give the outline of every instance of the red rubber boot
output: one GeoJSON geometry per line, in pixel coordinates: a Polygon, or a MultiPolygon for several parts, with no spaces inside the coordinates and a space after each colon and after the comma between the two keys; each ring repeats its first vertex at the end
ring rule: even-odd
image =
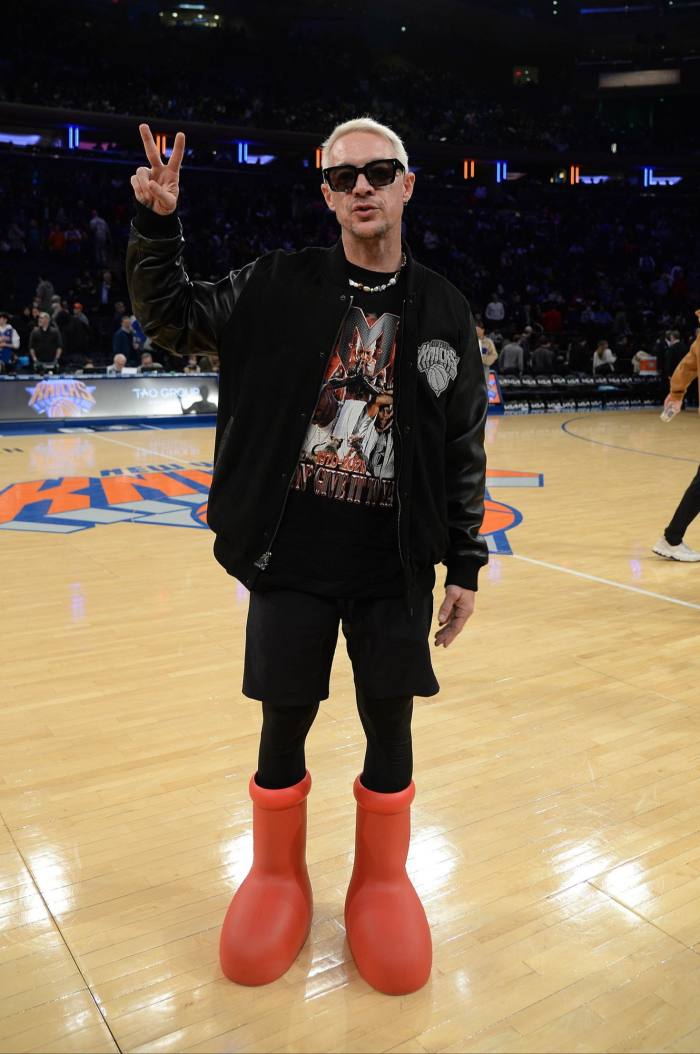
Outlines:
{"type": "Polygon", "coordinates": [[[357,802],[355,860],[345,904],[345,924],[350,949],[361,976],[373,987],[384,994],[395,995],[407,994],[423,987],[429,979],[432,963],[432,946],[430,930],[423,906],[405,870],[410,840],[410,807],[415,795],[415,785],[413,781],[402,792],[378,793],[363,787],[359,775],[354,782],[353,791],[357,802]]]}
{"type": "Polygon", "coordinates": [[[220,963],[225,976],[239,984],[252,986],[270,983],[285,973],[297,957],[309,934],[313,910],[312,892],[305,859],[307,810],[306,801],[312,782],[308,769],[304,778],[294,785],[280,789],[268,789],[257,786],[254,774],[249,781],[249,792],[253,802],[253,863],[251,869],[235,894],[225,916],[220,938],[220,963]]]}

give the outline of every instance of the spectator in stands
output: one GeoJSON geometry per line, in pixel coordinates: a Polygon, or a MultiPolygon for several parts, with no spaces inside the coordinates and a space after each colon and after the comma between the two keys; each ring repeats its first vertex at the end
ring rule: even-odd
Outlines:
{"type": "Polygon", "coordinates": [[[106,221],[101,217],[96,209],[92,209],[89,227],[93,245],[93,256],[95,264],[99,267],[105,267],[108,262],[107,256],[109,244],[111,240],[111,236],[109,227],[106,221]]]}
{"type": "Polygon", "coordinates": [[[4,311],[0,311],[0,372],[12,372],[16,364],[17,358],[17,353],[20,347],[20,338],[16,329],[11,325],[9,312],[4,311]]]}
{"type": "Polygon", "coordinates": [[[127,359],[125,355],[121,353],[116,353],[111,364],[107,368],[107,374],[112,375],[119,375],[127,365],[127,359]]]}
{"type": "Polygon", "coordinates": [[[669,332],[669,338],[665,353],[664,362],[664,375],[670,377],[674,372],[680,361],[684,358],[688,351],[688,347],[681,340],[680,334],[678,330],[674,329],[669,332]]]}
{"type": "Polygon", "coordinates": [[[519,342],[520,338],[520,334],[514,334],[505,344],[501,350],[498,360],[498,367],[500,375],[521,375],[524,367],[524,354],[522,346],[519,342]]]}
{"type": "Polygon", "coordinates": [[[41,311],[38,317],[38,324],[30,334],[29,352],[33,365],[40,369],[57,367],[63,351],[62,339],[58,327],[51,321],[48,311],[41,311]]]}
{"type": "Polygon", "coordinates": [[[102,275],[98,290],[98,300],[100,308],[103,312],[107,312],[114,292],[113,287],[113,278],[111,270],[105,270],[102,275]]]}
{"type": "Polygon", "coordinates": [[[122,319],[125,314],[128,314],[126,303],[121,299],[114,302],[114,312],[112,326],[113,331],[120,328],[122,319]]]}
{"type": "Polygon", "coordinates": [[[91,332],[89,323],[84,313],[80,302],[74,302],[73,311],[63,331],[63,338],[67,359],[81,361],[88,355],[91,338],[91,332]]]}
{"type": "Polygon", "coordinates": [[[201,373],[196,354],[189,354],[188,359],[183,372],[187,374],[196,374],[201,373]]]}
{"type": "Polygon", "coordinates": [[[140,358],[140,364],[138,368],[140,372],[147,372],[162,371],[163,367],[161,363],[154,361],[151,351],[142,351],[140,358]]]}
{"type": "Polygon", "coordinates": [[[127,314],[122,316],[120,327],[114,334],[112,341],[112,350],[114,355],[120,354],[124,356],[125,364],[130,363],[134,356],[134,349],[131,320],[127,314]]]}
{"type": "Polygon", "coordinates": [[[482,359],[486,381],[488,382],[491,367],[495,364],[498,358],[498,354],[494,342],[490,337],[486,336],[484,326],[481,321],[476,321],[476,331],[480,346],[482,359]]]}
{"type": "Polygon", "coordinates": [[[541,317],[543,329],[547,333],[560,333],[563,327],[563,319],[562,314],[556,304],[551,303],[547,305],[541,317]]]}
{"type": "Polygon", "coordinates": [[[543,335],[537,339],[537,345],[531,355],[531,368],[533,374],[550,375],[554,364],[555,356],[550,340],[547,336],[543,335]]]}
{"type": "Polygon", "coordinates": [[[39,277],[35,295],[38,301],[37,305],[40,311],[49,312],[51,305],[51,299],[54,294],[54,288],[53,283],[41,274],[39,277]]]}
{"type": "Polygon", "coordinates": [[[488,321],[492,323],[499,323],[503,321],[505,317],[505,306],[501,298],[497,292],[494,292],[490,301],[487,305],[485,312],[485,316],[488,321]]]}
{"type": "Polygon", "coordinates": [[[592,374],[612,374],[614,371],[615,356],[609,347],[607,340],[603,339],[598,341],[593,357],[592,366],[592,374]]]}
{"type": "MultiPolygon", "coordinates": [[[[90,324],[88,319],[84,311],[84,305],[78,301],[73,302],[73,316],[79,319],[85,326],[89,328],[90,324]]],[[[117,323],[117,325],[121,322],[121,316],[117,323]]]]}

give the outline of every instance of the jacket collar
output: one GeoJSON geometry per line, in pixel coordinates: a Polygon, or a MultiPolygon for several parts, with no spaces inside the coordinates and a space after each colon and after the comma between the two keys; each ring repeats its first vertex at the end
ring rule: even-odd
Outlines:
{"type": "MultiPolygon", "coordinates": [[[[347,289],[347,280],[346,259],[341,236],[336,243],[328,252],[328,263],[327,272],[333,283],[344,289],[347,289]]],[[[406,254],[407,298],[412,297],[419,289],[425,279],[425,268],[415,260],[406,241],[402,239],[402,250],[406,254]]]]}

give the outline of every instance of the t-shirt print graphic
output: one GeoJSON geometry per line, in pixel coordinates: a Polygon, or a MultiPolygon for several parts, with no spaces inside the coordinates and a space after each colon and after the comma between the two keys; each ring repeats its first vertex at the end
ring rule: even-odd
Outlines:
{"type": "Polygon", "coordinates": [[[337,344],[329,360],[316,409],[308,429],[292,486],[299,492],[310,492],[319,497],[361,505],[389,508],[393,505],[394,475],[394,448],[392,432],[395,358],[399,317],[393,314],[366,315],[360,307],[351,307],[337,344]]]}

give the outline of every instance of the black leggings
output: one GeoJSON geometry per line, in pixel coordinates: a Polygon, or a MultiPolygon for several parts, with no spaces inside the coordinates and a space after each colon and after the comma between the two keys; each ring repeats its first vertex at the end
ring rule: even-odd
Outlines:
{"type": "Polygon", "coordinates": [[[669,545],[676,545],[680,544],[689,525],[700,512],[700,468],[685,492],[678,506],[670,523],[665,530],[664,535],[669,545]]]}
{"type": "MultiPolygon", "coordinates": [[[[368,700],[360,690],[356,689],[357,707],[367,740],[367,744],[361,781],[367,789],[383,793],[391,793],[405,789],[411,782],[413,764],[411,726],[413,707],[413,697],[368,700]]],[[[304,777],[306,769],[304,746],[306,738],[318,711],[320,703],[316,702],[303,706],[277,706],[263,700],[263,721],[255,782],[265,788],[278,789],[296,784],[304,777]]]]}

